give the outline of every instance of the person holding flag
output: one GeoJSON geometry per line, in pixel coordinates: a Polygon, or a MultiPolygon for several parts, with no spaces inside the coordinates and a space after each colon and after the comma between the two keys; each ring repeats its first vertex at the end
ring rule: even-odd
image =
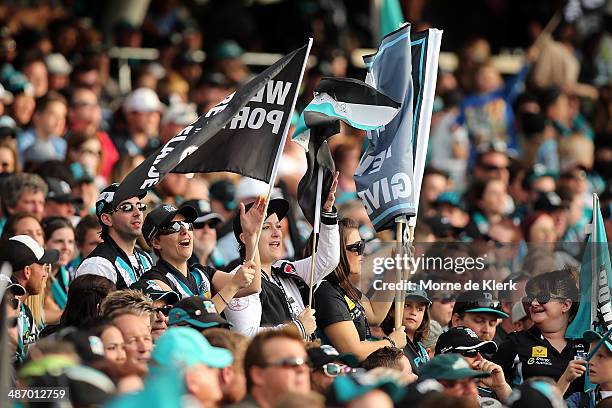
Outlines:
{"type": "MultiPolygon", "coordinates": [[[[289,210],[289,203],[283,199],[272,199],[269,203],[258,246],[258,251],[261,262],[261,293],[233,299],[225,311],[226,317],[233,325],[233,329],[246,335],[253,336],[267,328],[293,323],[297,327],[304,338],[308,338],[314,331],[316,326],[314,315],[315,310],[308,305],[308,290],[311,280],[311,257],[292,262],[281,260],[283,238],[280,222],[289,210]]],[[[320,239],[318,250],[314,259],[314,280],[315,284],[335,269],[338,264],[340,256],[340,241],[337,222],[337,216],[334,205],[338,174],[335,174],[328,196],[322,207],[320,239]]],[[[245,244],[246,237],[242,227],[242,215],[234,220],[234,233],[240,245],[240,253],[243,260],[247,260],[245,244]]],[[[250,210],[252,204],[248,204],[245,209],[250,210]]]]}
{"type": "Polygon", "coordinates": [[[153,263],[151,258],[146,252],[135,246],[137,238],[141,235],[144,213],[147,207],[141,200],[145,197],[146,192],[126,198],[113,205],[114,196],[119,187],[119,183],[114,183],[102,190],[96,202],[96,213],[102,227],[101,236],[103,240],[83,261],[76,272],[75,278],[82,275],[91,274],[103,276],[114,282],[118,290],[127,288],[136,282],[146,271],[150,269],[153,263]]]}
{"type": "Polygon", "coordinates": [[[405,327],[401,326],[382,340],[372,341],[372,335],[370,331],[370,325],[378,325],[384,320],[391,306],[391,301],[382,301],[372,302],[355,287],[361,276],[362,257],[365,245],[359,234],[357,223],[353,219],[344,218],[339,221],[340,229],[340,243],[341,252],[339,265],[333,271],[317,288],[314,294],[315,303],[319,311],[318,316],[319,336],[325,344],[329,344],[342,353],[353,353],[361,362],[373,352],[384,347],[390,347],[404,348],[407,343],[405,327]]]}
{"type": "MultiPolygon", "coordinates": [[[[257,273],[258,257],[241,265],[234,274],[218,271],[211,267],[187,263],[193,254],[194,236],[192,223],[199,217],[196,208],[185,204],[178,209],[168,204],[159,206],[148,214],[143,225],[143,236],[159,259],[156,265],[143,275],[140,280],[154,287],[158,286],[161,290],[178,293],[181,299],[194,296],[201,296],[212,299],[217,311],[222,312],[230,300],[235,296],[244,296],[259,292],[260,279],[257,273]]],[[[255,253],[255,241],[258,227],[263,217],[264,200],[259,198],[247,214],[242,203],[240,208],[242,225],[247,243],[246,250],[247,260],[255,253]]]]}

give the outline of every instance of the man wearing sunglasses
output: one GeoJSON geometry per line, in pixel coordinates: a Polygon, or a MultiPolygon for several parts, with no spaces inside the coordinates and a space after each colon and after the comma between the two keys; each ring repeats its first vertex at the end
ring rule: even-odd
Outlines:
{"type": "MultiPolygon", "coordinates": [[[[260,287],[259,269],[257,265],[258,259],[246,262],[238,268],[235,274],[218,271],[211,267],[198,264],[189,264],[188,260],[192,257],[194,244],[193,221],[199,217],[195,207],[184,205],[179,209],[165,203],[151,211],[145,219],[142,231],[145,239],[159,259],[156,265],[142,276],[142,280],[153,281],[164,290],[178,293],[181,299],[196,296],[211,298],[217,310],[222,311],[235,295],[239,297],[257,293],[260,287]]],[[[263,199],[246,214],[242,206],[243,223],[248,236],[255,238],[256,230],[263,215],[263,199]]],[[[254,239],[249,239],[250,244],[247,249],[248,260],[254,250],[254,239]]]]}
{"type": "Polygon", "coordinates": [[[500,318],[507,318],[509,315],[502,311],[501,306],[499,301],[494,299],[492,293],[480,291],[471,290],[462,293],[458,296],[453,309],[452,321],[452,327],[463,326],[468,327],[476,333],[480,339],[488,341],[492,340],[495,336],[497,326],[500,318]]]}
{"type": "Polygon", "coordinates": [[[247,348],[244,360],[244,369],[247,380],[247,396],[239,403],[231,406],[231,408],[255,408],[259,407],[266,408],[273,407],[289,392],[301,394],[307,393],[311,390],[310,377],[309,359],[301,337],[294,328],[282,328],[281,329],[264,331],[255,336],[247,348]]]}
{"type": "Polygon", "coordinates": [[[152,259],[147,253],[136,247],[136,240],[141,234],[146,203],[141,202],[145,195],[130,198],[123,201],[117,205],[113,207],[113,198],[119,184],[115,183],[103,189],[96,202],[96,213],[102,227],[101,236],[104,242],[98,245],[83,261],[76,272],[76,277],[87,274],[92,274],[104,276],[116,284],[117,289],[125,289],[135,283],[152,265],[152,259]]]}
{"type": "Polygon", "coordinates": [[[446,332],[442,333],[439,337],[436,344],[435,353],[437,355],[452,353],[460,354],[473,370],[479,370],[490,373],[490,377],[482,378],[477,385],[478,392],[481,397],[487,397],[505,401],[512,391],[511,387],[507,384],[504,375],[503,370],[500,366],[489,361],[484,358],[482,354],[494,354],[497,350],[497,345],[492,341],[484,341],[480,340],[474,331],[466,327],[460,326],[451,328],[446,332]]]}
{"type": "Polygon", "coordinates": [[[329,388],[336,377],[345,375],[349,373],[354,372],[359,363],[356,357],[350,353],[344,353],[340,354],[335,348],[329,345],[321,345],[323,346],[309,348],[307,351],[311,364],[310,378],[312,390],[320,393],[324,395],[328,392],[329,388]]]}

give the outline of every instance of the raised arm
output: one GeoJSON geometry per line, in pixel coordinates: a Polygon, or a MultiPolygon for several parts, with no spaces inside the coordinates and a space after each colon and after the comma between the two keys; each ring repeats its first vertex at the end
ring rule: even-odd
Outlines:
{"type": "MultiPolygon", "coordinates": [[[[322,205],[321,222],[321,228],[315,258],[314,281],[316,283],[333,271],[337,266],[340,260],[340,243],[339,230],[337,222],[337,213],[334,208],[335,196],[339,173],[336,171],[326,202],[322,205]]],[[[296,273],[310,286],[310,278],[311,262],[312,256],[295,262],[296,273]]]]}

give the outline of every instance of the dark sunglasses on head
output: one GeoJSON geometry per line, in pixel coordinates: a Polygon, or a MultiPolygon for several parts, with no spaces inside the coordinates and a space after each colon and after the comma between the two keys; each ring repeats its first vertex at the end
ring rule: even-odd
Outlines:
{"type": "Polygon", "coordinates": [[[217,223],[216,221],[209,221],[207,222],[193,223],[193,228],[196,229],[202,229],[206,226],[210,226],[208,227],[214,230],[217,223]]]}
{"type": "Polygon", "coordinates": [[[276,361],[263,364],[262,367],[270,367],[291,368],[295,368],[303,366],[310,366],[310,362],[306,359],[293,357],[295,358],[288,358],[276,361]]]}
{"type": "Polygon", "coordinates": [[[129,213],[134,211],[134,208],[136,208],[141,212],[142,212],[146,211],[147,207],[147,205],[141,202],[139,202],[135,204],[129,203],[123,203],[119,205],[115,208],[114,212],[118,212],[119,211],[125,213],[129,213]]]}
{"type": "Polygon", "coordinates": [[[524,305],[529,306],[532,304],[533,300],[537,300],[540,305],[544,305],[553,299],[558,300],[566,300],[566,298],[559,296],[546,292],[540,292],[534,295],[528,295],[523,297],[522,301],[524,305]]]}
{"type": "Polygon", "coordinates": [[[365,242],[362,240],[359,241],[349,245],[346,245],[346,250],[357,253],[359,255],[363,255],[365,248],[365,242]]]}
{"type": "Polygon", "coordinates": [[[351,373],[355,371],[353,368],[342,364],[332,363],[328,363],[321,367],[325,375],[329,377],[336,377],[340,375],[345,375],[351,373]]]}
{"type": "Polygon", "coordinates": [[[167,225],[158,228],[156,233],[159,235],[168,235],[172,234],[177,233],[183,228],[187,229],[189,231],[193,231],[193,226],[191,223],[183,221],[174,221],[167,225]]]}
{"type": "Polygon", "coordinates": [[[168,316],[173,307],[172,305],[166,305],[166,306],[155,308],[155,312],[157,313],[161,313],[165,316],[168,316]]]}

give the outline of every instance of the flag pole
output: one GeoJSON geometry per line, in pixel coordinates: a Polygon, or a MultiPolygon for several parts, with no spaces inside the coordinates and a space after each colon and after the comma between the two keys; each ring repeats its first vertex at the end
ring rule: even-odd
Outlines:
{"type": "Polygon", "coordinates": [[[315,205],[314,223],[313,230],[313,235],[311,257],[310,280],[309,290],[308,305],[312,307],[313,291],[314,283],[315,259],[317,243],[317,236],[320,230],[321,197],[322,192],[323,176],[323,169],[320,165],[318,169],[317,180],[317,189],[315,205]]]}
{"type": "MultiPolygon", "coordinates": [[[[396,268],[396,283],[400,284],[396,288],[394,307],[394,328],[397,329],[402,326],[405,291],[401,287],[401,283],[403,275],[403,268],[396,268]]],[[[405,221],[405,217],[397,217],[395,221],[396,225],[396,235],[397,247],[400,255],[403,255],[403,225],[405,221]]]]}
{"type": "Polygon", "coordinates": [[[593,212],[591,238],[591,272],[592,276],[591,285],[591,322],[595,322],[597,318],[597,309],[598,289],[597,284],[599,281],[598,271],[596,259],[597,259],[596,236],[598,217],[598,210],[599,206],[597,194],[593,193],[593,212]]]}
{"type": "MultiPolygon", "coordinates": [[[[265,214],[267,214],[268,207],[274,185],[277,177],[280,161],[290,126],[290,120],[288,120],[283,131],[283,135],[280,142],[275,159],[269,184],[269,189],[266,197],[264,211],[264,217],[261,222],[256,237],[255,248],[257,249],[265,219],[265,214]]],[[[308,59],[312,45],[314,39],[310,38],[309,39],[306,52],[299,79],[296,85],[296,91],[292,103],[292,107],[289,113],[289,117],[293,114],[299,93],[299,89],[303,78],[308,59]]],[[[250,261],[253,261],[255,257],[255,252],[251,257],[250,261]]]]}

